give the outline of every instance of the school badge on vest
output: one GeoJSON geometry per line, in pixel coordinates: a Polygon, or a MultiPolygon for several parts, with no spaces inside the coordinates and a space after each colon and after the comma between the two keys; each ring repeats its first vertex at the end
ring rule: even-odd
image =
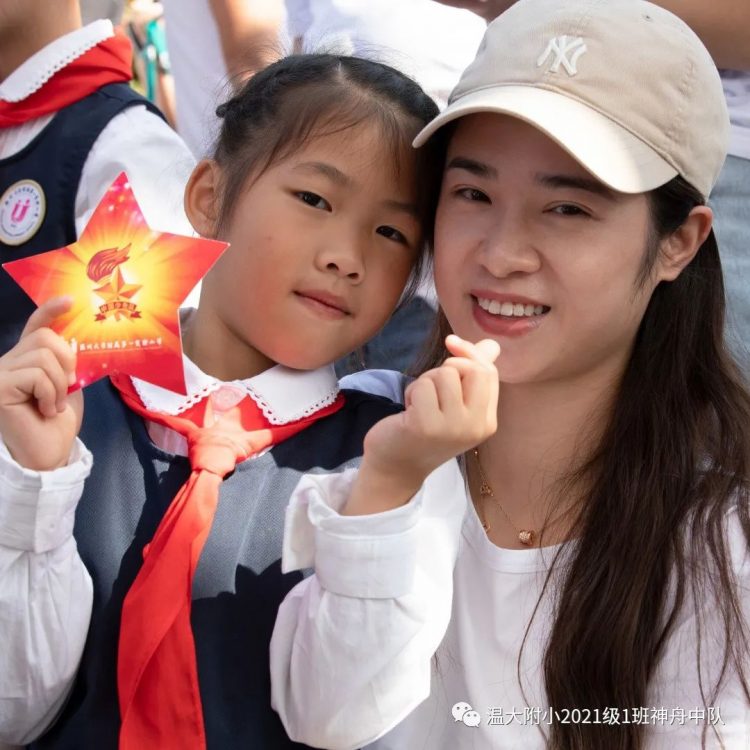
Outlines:
{"type": "Polygon", "coordinates": [[[36,182],[32,180],[22,180],[13,184],[5,191],[0,199],[0,242],[12,246],[17,246],[26,242],[34,236],[43,222],[46,210],[46,202],[42,187],[36,182]]]}

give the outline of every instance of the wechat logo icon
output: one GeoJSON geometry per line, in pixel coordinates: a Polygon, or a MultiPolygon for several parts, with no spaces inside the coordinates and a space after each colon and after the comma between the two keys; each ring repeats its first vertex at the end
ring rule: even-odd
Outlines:
{"type": "Polygon", "coordinates": [[[471,705],[463,701],[455,704],[452,708],[451,712],[455,722],[463,722],[466,726],[473,727],[479,726],[481,719],[479,713],[473,709],[471,705]]]}

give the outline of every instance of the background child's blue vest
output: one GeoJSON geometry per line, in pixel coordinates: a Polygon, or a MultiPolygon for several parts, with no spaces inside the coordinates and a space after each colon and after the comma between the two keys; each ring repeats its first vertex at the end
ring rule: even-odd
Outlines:
{"type": "MultiPolygon", "coordinates": [[[[277,609],[284,596],[303,576],[298,572],[282,575],[280,565],[285,510],[290,494],[303,473],[336,471],[359,463],[365,434],[376,421],[402,409],[386,399],[355,391],[345,391],[346,406],[257,458],[241,463],[222,485],[217,512],[194,579],[192,616],[208,750],[285,750],[304,746],[289,741],[270,702],[269,645],[277,609]]],[[[85,418],[81,438],[94,454],[94,465],[76,514],[75,535],[82,558],[92,576],[94,587],[93,615],[82,664],[70,699],[54,727],[32,747],[59,750],[116,750],[120,718],[116,690],[116,657],[122,601],[142,564],[142,549],[151,539],[161,517],[190,472],[187,459],[162,452],[151,443],[143,421],[127,409],[107,379],[88,388],[85,393],[85,418]]]]}
{"type": "MultiPolygon", "coordinates": [[[[45,196],[46,212],[39,230],[25,243],[15,246],[8,245],[0,240],[0,263],[27,257],[68,245],[77,239],[75,223],[75,201],[84,165],[96,140],[109,122],[119,113],[129,107],[142,104],[161,117],[158,109],[124,83],[108,84],[85,98],[59,111],[52,120],[30,143],[17,153],[0,161],[0,195],[17,182],[28,179],[33,180],[41,185],[45,196]]],[[[0,356],[9,350],[16,342],[25,322],[36,307],[29,298],[4,270],[0,269],[0,356]]],[[[120,167],[113,166],[112,181],[117,177],[120,167]]]]}

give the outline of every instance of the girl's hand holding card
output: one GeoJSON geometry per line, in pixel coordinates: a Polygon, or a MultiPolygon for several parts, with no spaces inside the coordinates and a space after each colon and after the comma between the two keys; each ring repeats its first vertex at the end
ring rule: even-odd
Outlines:
{"type": "Polygon", "coordinates": [[[49,327],[54,320],[69,309],[72,303],[71,298],[59,297],[50,300],[39,307],[30,317],[18,343],[0,359],[0,433],[13,458],[23,467],[39,471],[50,470],[66,465],[81,424],[83,409],[83,398],[80,390],[68,394],[69,386],[75,382],[76,355],[64,339],[49,327]]]}

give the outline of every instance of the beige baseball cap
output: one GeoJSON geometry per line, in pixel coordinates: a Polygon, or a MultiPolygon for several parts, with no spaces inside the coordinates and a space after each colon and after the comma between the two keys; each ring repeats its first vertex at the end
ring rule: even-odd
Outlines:
{"type": "Polygon", "coordinates": [[[453,90],[447,108],[421,131],[413,143],[418,148],[442,125],[468,114],[482,112],[507,114],[523,119],[547,134],[603,183],[620,192],[640,194],[660,186],[680,174],[707,199],[725,160],[729,137],[728,113],[718,72],[709,54],[694,32],[675,15],[645,0],[519,0],[489,25],[475,58],[453,90]]]}

